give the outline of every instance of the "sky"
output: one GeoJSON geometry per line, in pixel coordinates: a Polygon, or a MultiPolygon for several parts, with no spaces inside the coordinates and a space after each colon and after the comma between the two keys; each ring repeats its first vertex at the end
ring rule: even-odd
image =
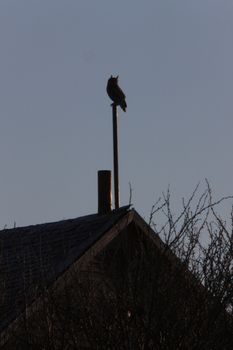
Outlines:
{"type": "MultiPolygon", "coordinates": [[[[110,75],[119,75],[119,83],[125,93],[128,106],[127,112],[119,111],[119,157],[121,205],[128,205],[131,185],[133,206],[147,221],[152,206],[169,185],[175,206],[179,206],[182,197],[188,197],[199,182],[204,186],[205,178],[209,181],[215,198],[233,194],[233,120],[232,116],[233,66],[233,0],[148,0],[142,1],[74,0],[0,0],[0,158],[1,162],[0,181],[0,228],[26,225],[72,218],[97,212],[97,170],[112,169],[112,131],[111,102],[106,93],[106,84],[110,75]]],[[[228,217],[231,204],[225,210],[228,217]]]]}

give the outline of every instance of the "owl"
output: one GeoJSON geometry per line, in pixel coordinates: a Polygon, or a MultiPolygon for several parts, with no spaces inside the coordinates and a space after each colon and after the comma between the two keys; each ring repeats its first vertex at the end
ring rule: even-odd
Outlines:
{"type": "Polygon", "coordinates": [[[118,76],[115,77],[111,76],[108,81],[107,86],[107,93],[108,95],[112,100],[115,105],[119,105],[122,109],[125,113],[126,111],[127,105],[125,99],[125,95],[121,89],[118,84],[118,76]]]}

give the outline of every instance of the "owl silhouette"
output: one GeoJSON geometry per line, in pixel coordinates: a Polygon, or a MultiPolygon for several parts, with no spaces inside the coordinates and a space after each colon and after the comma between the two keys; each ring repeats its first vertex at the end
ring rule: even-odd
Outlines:
{"type": "Polygon", "coordinates": [[[111,76],[108,81],[107,86],[107,93],[108,95],[115,105],[119,105],[122,109],[125,113],[126,111],[127,105],[125,99],[126,98],[125,95],[121,89],[118,84],[118,76],[115,77],[111,76]]]}

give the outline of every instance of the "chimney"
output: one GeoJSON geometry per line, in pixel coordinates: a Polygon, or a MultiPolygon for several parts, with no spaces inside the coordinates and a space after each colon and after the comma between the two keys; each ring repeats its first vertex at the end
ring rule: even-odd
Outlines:
{"type": "Polygon", "coordinates": [[[112,199],[111,186],[111,171],[109,170],[99,170],[98,173],[98,214],[106,214],[111,212],[112,199]]]}

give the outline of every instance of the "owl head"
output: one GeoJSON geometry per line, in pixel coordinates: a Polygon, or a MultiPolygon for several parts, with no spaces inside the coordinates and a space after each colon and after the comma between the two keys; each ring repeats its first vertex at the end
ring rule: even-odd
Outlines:
{"type": "Polygon", "coordinates": [[[118,83],[118,79],[119,75],[118,75],[115,77],[113,77],[112,74],[109,80],[111,80],[111,83],[113,83],[117,84],[118,83]]]}

